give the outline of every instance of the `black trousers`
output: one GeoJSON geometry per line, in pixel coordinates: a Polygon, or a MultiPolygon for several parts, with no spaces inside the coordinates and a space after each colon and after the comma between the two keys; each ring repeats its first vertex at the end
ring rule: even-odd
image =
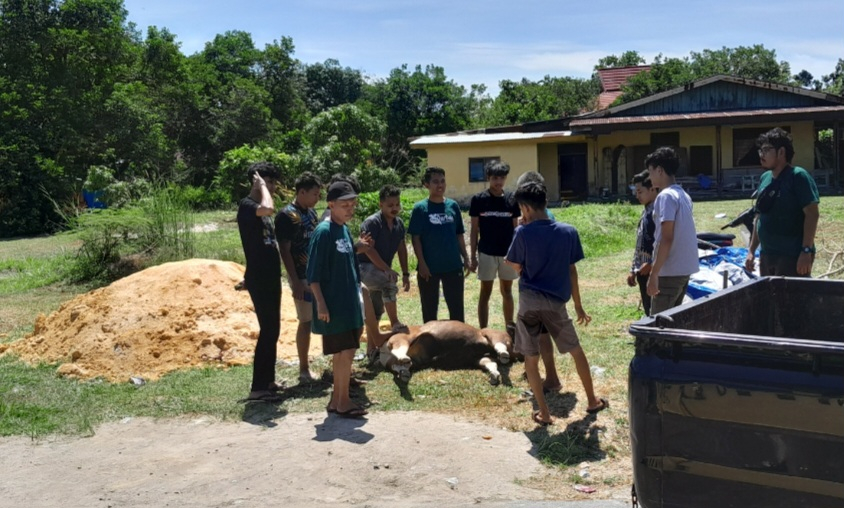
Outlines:
{"type": "Polygon", "coordinates": [[[281,285],[280,278],[270,277],[276,280],[247,280],[247,286],[258,320],[260,330],[255,350],[253,365],[252,391],[265,391],[275,380],[275,368],[277,352],[277,344],[280,332],[280,321],[281,285]]]}
{"type": "Polygon", "coordinates": [[[644,312],[646,316],[650,316],[651,298],[647,293],[647,284],[649,276],[647,275],[642,275],[636,274],[636,280],[640,290],[640,294],[643,306],[644,312]]]}
{"type": "Polygon", "coordinates": [[[777,276],[800,277],[810,277],[810,275],[799,275],[797,272],[797,261],[799,256],[786,256],[771,254],[760,254],[760,276],[777,276]]]}
{"type": "Polygon", "coordinates": [[[427,281],[417,275],[418,284],[422,308],[423,322],[437,320],[437,312],[439,304],[439,293],[440,283],[442,283],[442,292],[448,308],[450,320],[465,321],[464,314],[464,275],[462,269],[455,272],[440,274],[432,274],[427,281]]]}

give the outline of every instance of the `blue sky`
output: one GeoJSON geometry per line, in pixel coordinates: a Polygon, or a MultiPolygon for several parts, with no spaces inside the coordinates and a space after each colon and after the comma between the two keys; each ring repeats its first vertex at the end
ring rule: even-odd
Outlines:
{"type": "Polygon", "coordinates": [[[844,57],[844,0],[720,0],[630,1],[448,0],[237,0],[124,0],[129,19],[144,31],[149,24],[170,29],[181,43],[184,54],[198,51],[217,34],[230,30],[248,31],[259,48],[285,35],[293,38],[296,58],[307,64],[332,58],[373,78],[386,77],[394,67],[433,64],[443,67],[448,77],[468,88],[473,83],[484,83],[494,95],[499,80],[541,79],[544,75],[587,77],[600,57],[635,49],[650,62],[658,54],[681,57],[695,51],[762,44],[790,63],[793,74],[805,68],[817,78],[832,71],[838,59],[844,57]]]}

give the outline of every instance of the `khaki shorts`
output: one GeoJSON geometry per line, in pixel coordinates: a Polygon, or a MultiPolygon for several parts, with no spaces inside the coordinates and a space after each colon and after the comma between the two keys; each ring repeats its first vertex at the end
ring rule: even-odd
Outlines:
{"type": "Polygon", "coordinates": [[[505,262],[505,257],[493,256],[478,252],[478,279],[482,281],[493,281],[497,278],[501,280],[508,281],[516,280],[519,276],[514,269],[505,262]]]}
{"type": "Polygon", "coordinates": [[[361,263],[360,268],[361,282],[368,288],[371,293],[380,293],[383,302],[396,302],[398,290],[396,281],[391,280],[387,273],[377,268],[371,263],[361,263]]]}
{"type": "Polygon", "coordinates": [[[580,346],[579,340],[572,321],[567,314],[565,302],[548,297],[541,293],[527,289],[520,290],[518,316],[516,322],[516,334],[514,350],[526,356],[539,356],[539,335],[544,332],[543,327],[547,328],[548,332],[561,353],[566,353],[580,346]]]}
{"type": "MultiPolygon", "coordinates": [[[[312,294],[308,291],[310,290],[309,285],[306,279],[301,279],[302,284],[306,287],[306,300],[301,300],[293,299],[296,310],[298,322],[307,323],[312,321],[313,317],[312,294]]],[[[291,291],[293,289],[292,284],[290,284],[291,291]]]]}

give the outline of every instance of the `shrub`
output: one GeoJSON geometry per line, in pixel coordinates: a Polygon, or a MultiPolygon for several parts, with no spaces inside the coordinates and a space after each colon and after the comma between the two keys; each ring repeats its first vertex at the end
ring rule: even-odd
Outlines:
{"type": "Polygon", "coordinates": [[[168,189],[176,199],[187,205],[190,209],[198,211],[220,209],[230,204],[229,194],[222,190],[217,188],[208,189],[189,185],[181,186],[172,184],[168,189]]]}
{"type": "Polygon", "coordinates": [[[71,282],[92,282],[100,284],[109,282],[150,264],[187,259],[194,256],[195,240],[193,229],[194,216],[185,202],[172,189],[156,189],[147,197],[138,202],[139,206],[122,209],[109,209],[93,210],[74,218],[75,227],[81,232],[82,245],[77,253],[68,275],[71,282]]]}
{"type": "Polygon", "coordinates": [[[362,192],[377,192],[385,185],[389,184],[398,185],[401,183],[401,177],[391,168],[384,169],[371,165],[367,165],[354,171],[353,174],[358,180],[361,186],[362,192]]]}
{"type": "Polygon", "coordinates": [[[213,181],[213,189],[218,190],[225,194],[230,202],[234,202],[245,196],[249,191],[249,184],[246,174],[248,166],[253,163],[263,161],[268,161],[278,166],[281,172],[280,182],[282,186],[292,187],[295,177],[294,166],[290,156],[271,147],[258,147],[246,145],[225,152],[213,181]]]}

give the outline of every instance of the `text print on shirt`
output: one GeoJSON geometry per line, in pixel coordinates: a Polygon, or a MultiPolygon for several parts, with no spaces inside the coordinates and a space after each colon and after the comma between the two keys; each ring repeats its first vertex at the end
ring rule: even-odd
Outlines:
{"type": "Polygon", "coordinates": [[[337,239],[336,242],[336,247],[338,252],[345,254],[352,252],[352,246],[350,242],[346,239],[337,239]]]}
{"type": "Polygon", "coordinates": [[[433,213],[429,215],[429,220],[431,224],[438,225],[449,224],[454,222],[454,217],[446,213],[433,213]]]}
{"type": "Polygon", "coordinates": [[[480,217],[493,217],[512,218],[513,213],[509,211],[488,211],[480,213],[480,217]]]}

